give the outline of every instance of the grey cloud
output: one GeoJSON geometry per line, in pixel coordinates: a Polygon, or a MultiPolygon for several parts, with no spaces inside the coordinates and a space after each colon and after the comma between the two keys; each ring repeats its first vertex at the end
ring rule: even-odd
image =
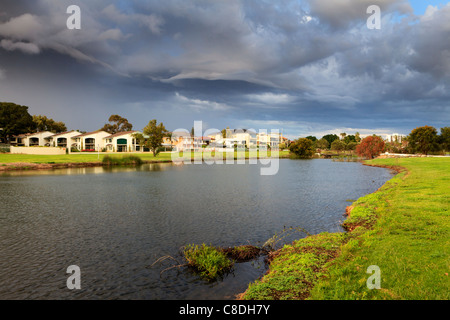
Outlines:
{"type": "Polygon", "coordinates": [[[379,6],[383,14],[394,12],[394,11],[403,14],[408,13],[412,13],[412,9],[407,0],[332,0],[308,0],[311,15],[318,18],[320,22],[329,26],[335,29],[341,30],[349,27],[356,22],[359,23],[364,22],[368,19],[367,8],[372,5],[376,5],[379,6]]]}
{"type": "MultiPolygon", "coordinates": [[[[91,78],[83,85],[90,90],[90,97],[101,94],[102,114],[125,106],[149,116],[165,116],[179,124],[191,117],[189,111],[206,118],[214,127],[223,127],[220,122],[239,120],[241,126],[254,120],[262,124],[286,123],[291,128],[298,124],[304,128],[334,126],[351,128],[355,120],[379,128],[380,123],[390,128],[395,121],[409,125],[427,117],[424,105],[442,116],[439,121],[444,121],[450,89],[450,41],[449,37],[450,5],[429,12],[423,17],[415,17],[407,0],[349,0],[211,1],[103,1],[79,2],[82,12],[82,30],[67,30],[65,9],[75,1],[66,0],[14,1],[6,0],[0,16],[0,67],[4,78],[15,74],[11,68],[24,68],[20,61],[28,57],[48,63],[34,66],[35,73],[45,74],[49,87],[60,85],[52,76],[66,69],[81,75],[72,81],[83,81],[83,70],[91,78]],[[380,5],[384,21],[381,30],[368,30],[365,26],[367,6],[375,4],[380,5]],[[51,62],[57,54],[68,66],[51,62]],[[175,119],[174,114],[184,119],[175,119]]],[[[0,90],[1,95],[18,89],[7,87],[10,91],[0,90]]]]}

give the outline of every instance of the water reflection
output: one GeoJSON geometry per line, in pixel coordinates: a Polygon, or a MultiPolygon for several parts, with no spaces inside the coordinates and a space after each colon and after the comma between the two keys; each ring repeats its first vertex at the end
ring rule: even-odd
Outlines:
{"type": "Polygon", "coordinates": [[[47,170],[17,170],[5,171],[0,173],[0,177],[21,176],[65,175],[77,175],[98,174],[107,173],[128,172],[132,172],[136,171],[139,172],[162,171],[168,170],[170,167],[175,166],[171,163],[155,163],[151,164],[145,164],[138,166],[107,166],[89,167],[67,168],[63,168],[47,170]]]}

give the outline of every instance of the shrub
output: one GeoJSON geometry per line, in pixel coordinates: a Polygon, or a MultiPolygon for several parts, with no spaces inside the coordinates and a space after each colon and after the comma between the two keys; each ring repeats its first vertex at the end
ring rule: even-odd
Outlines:
{"type": "Polygon", "coordinates": [[[139,165],[143,164],[143,162],[141,158],[137,156],[133,155],[128,155],[121,158],[117,157],[112,157],[108,155],[107,155],[103,157],[102,162],[103,164],[108,165],[139,165]]]}
{"type": "Polygon", "coordinates": [[[304,138],[299,138],[291,143],[289,147],[289,150],[297,157],[303,159],[307,159],[312,157],[314,153],[313,144],[313,143],[310,139],[304,138]]]}

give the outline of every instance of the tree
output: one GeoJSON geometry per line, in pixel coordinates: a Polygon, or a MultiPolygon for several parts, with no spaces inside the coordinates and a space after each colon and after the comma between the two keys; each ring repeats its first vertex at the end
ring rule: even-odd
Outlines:
{"type": "Polygon", "coordinates": [[[355,150],[358,144],[358,143],[354,141],[351,141],[347,144],[346,145],[345,149],[348,150],[355,150]]]}
{"type": "Polygon", "coordinates": [[[354,135],[347,135],[343,140],[345,144],[349,144],[351,142],[357,142],[356,140],[356,136],[354,135]]]}
{"type": "Polygon", "coordinates": [[[58,122],[46,116],[38,115],[33,115],[33,121],[35,124],[36,129],[38,132],[45,131],[49,131],[55,133],[59,133],[67,131],[67,128],[64,122],[58,122]]]}
{"type": "Polygon", "coordinates": [[[329,144],[327,140],[323,138],[321,138],[321,139],[317,141],[316,146],[317,148],[322,149],[328,149],[330,144],[329,144]]]}
{"type": "Polygon", "coordinates": [[[329,145],[330,147],[332,143],[335,139],[336,140],[340,138],[335,134],[328,134],[322,137],[322,138],[328,141],[329,145]]]}
{"type": "Polygon", "coordinates": [[[26,106],[17,105],[13,103],[5,102],[0,102],[0,136],[4,141],[8,143],[11,136],[26,133],[33,132],[35,128],[32,116],[28,112],[28,107],[26,106]]]}
{"type": "Polygon", "coordinates": [[[434,127],[428,126],[424,126],[413,129],[407,138],[408,144],[408,149],[413,153],[422,153],[426,155],[431,151],[437,150],[438,138],[437,131],[434,127]]]}
{"type": "Polygon", "coordinates": [[[360,144],[356,147],[356,153],[360,156],[370,159],[372,159],[377,156],[381,154],[384,151],[385,143],[381,137],[373,135],[374,136],[369,136],[363,139],[362,140],[360,144]]]}
{"type": "Polygon", "coordinates": [[[312,141],[313,142],[314,142],[318,140],[315,136],[307,136],[306,138],[312,141]]]}
{"type": "Polygon", "coordinates": [[[149,121],[148,125],[142,130],[144,134],[149,136],[149,137],[146,142],[147,147],[151,150],[152,150],[154,156],[156,156],[159,152],[158,148],[159,149],[162,145],[163,139],[166,135],[168,131],[166,129],[163,124],[164,123],[159,123],[161,124],[157,125],[157,121],[158,120],[154,119],[150,121],[149,121]]]}
{"type": "Polygon", "coordinates": [[[119,133],[117,132],[131,131],[133,127],[134,126],[130,123],[129,123],[127,119],[122,117],[118,115],[111,115],[109,119],[108,118],[109,124],[105,124],[100,130],[102,130],[112,134],[119,133]]]}
{"type": "Polygon", "coordinates": [[[290,144],[289,149],[289,150],[299,158],[304,159],[310,158],[314,155],[313,143],[310,139],[304,138],[300,138],[296,140],[295,140],[290,144]]]}
{"type": "Polygon", "coordinates": [[[346,145],[345,144],[345,143],[337,139],[338,140],[334,140],[331,144],[331,150],[339,151],[344,150],[346,145]]]}
{"type": "Polygon", "coordinates": [[[450,151],[450,127],[445,127],[440,129],[441,131],[441,133],[439,137],[439,141],[441,145],[441,148],[445,151],[450,151]]]}
{"type": "Polygon", "coordinates": [[[356,132],[355,135],[355,140],[357,143],[361,142],[361,138],[359,132],[356,132]]]}

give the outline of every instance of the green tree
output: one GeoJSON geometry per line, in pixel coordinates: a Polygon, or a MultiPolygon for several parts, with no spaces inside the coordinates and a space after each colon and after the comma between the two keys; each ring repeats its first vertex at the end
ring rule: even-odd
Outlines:
{"type": "Polygon", "coordinates": [[[351,142],[357,142],[356,139],[355,135],[347,135],[343,140],[345,144],[349,144],[351,142]]]}
{"type": "Polygon", "coordinates": [[[296,140],[295,140],[290,144],[289,149],[291,152],[299,158],[304,159],[310,158],[314,155],[313,143],[310,139],[304,138],[300,138],[296,140]]]}
{"type": "Polygon", "coordinates": [[[445,127],[440,129],[441,131],[441,133],[439,137],[439,141],[441,145],[442,150],[446,151],[450,151],[450,127],[445,127]]]}
{"type": "Polygon", "coordinates": [[[328,141],[330,148],[332,143],[332,142],[340,138],[335,134],[328,134],[322,137],[322,138],[328,141]]]}
{"type": "Polygon", "coordinates": [[[59,133],[67,131],[67,128],[64,122],[58,122],[46,116],[40,115],[33,115],[33,122],[35,123],[36,129],[38,132],[45,131],[49,131],[55,133],[59,133]]]}
{"type": "Polygon", "coordinates": [[[322,138],[318,140],[316,144],[316,147],[323,150],[324,149],[328,149],[330,145],[328,141],[326,139],[322,138]]]}
{"type": "Polygon", "coordinates": [[[331,144],[331,150],[339,151],[344,150],[346,145],[345,144],[345,143],[339,140],[334,140],[331,144]]]}
{"type": "Polygon", "coordinates": [[[102,130],[112,134],[119,133],[117,132],[131,131],[133,127],[134,126],[130,123],[129,123],[127,119],[122,117],[118,115],[111,115],[109,119],[108,120],[110,123],[105,124],[100,130],[102,130]]]}
{"type": "Polygon", "coordinates": [[[422,153],[426,155],[430,152],[437,150],[438,146],[438,138],[437,131],[434,127],[428,126],[424,126],[413,129],[407,138],[408,144],[408,149],[413,153],[422,153]]]}
{"type": "Polygon", "coordinates": [[[159,149],[162,145],[163,139],[167,134],[168,131],[166,129],[163,124],[164,123],[157,124],[157,119],[152,119],[154,120],[149,121],[148,125],[142,130],[144,134],[149,136],[149,137],[146,142],[147,147],[151,150],[152,150],[154,156],[155,156],[159,153],[159,149]]]}
{"type": "Polygon", "coordinates": [[[0,102],[0,136],[5,142],[9,143],[10,139],[13,135],[16,135],[25,133],[34,132],[35,128],[35,124],[32,117],[28,112],[28,106],[23,106],[8,102],[0,102]]]}

